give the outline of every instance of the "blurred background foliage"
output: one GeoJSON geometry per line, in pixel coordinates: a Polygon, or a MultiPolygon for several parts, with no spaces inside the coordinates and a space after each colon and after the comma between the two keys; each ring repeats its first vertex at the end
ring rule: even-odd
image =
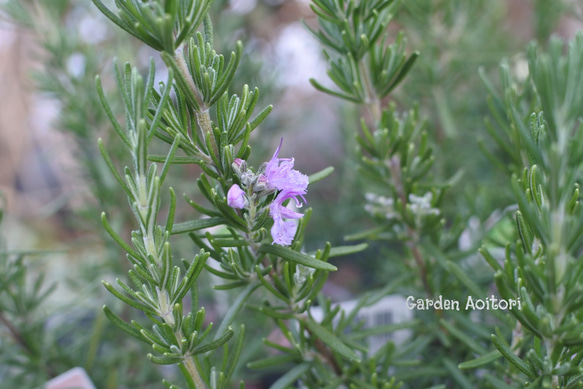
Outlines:
{"type": "MultiPolygon", "coordinates": [[[[101,279],[111,280],[127,271],[120,250],[100,231],[99,212],[107,207],[111,224],[128,235],[132,228],[124,201],[98,153],[96,138],[102,137],[117,164],[128,164],[110,137],[111,128],[99,104],[93,77],[100,73],[110,102],[115,102],[111,58],[117,56],[120,64],[130,59],[139,67],[147,68],[150,56],[160,61],[150,50],[109,24],[87,0],[3,0],[0,30],[0,189],[4,194],[2,235],[0,287],[8,291],[7,273],[20,280],[21,289],[10,291],[40,302],[29,306],[0,304],[0,382],[7,387],[29,388],[76,365],[85,367],[98,388],[138,388],[159,387],[160,372],[143,357],[149,350],[124,337],[101,315],[102,304],[117,305],[100,285],[101,279]],[[39,291],[51,291],[41,303],[37,291],[30,287],[41,273],[47,276],[39,291]]],[[[485,88],[477,72],[481,68],[495,83],[499,61],[506,57],[516,78],[526,77],[527,65],[524,50],[530,40],[536,39],[544,46],[553,33],[568,39],[581,27],[581,7],[578,1],[526,0],[409,0],[402,3],[389,27],[395,36],[403,30],[408,49],[422,54],[404,82],[388,98],[400,109],[410,109],[417,101],[429,135],[437,145],[434,175],[439,182],[461,174],[444,202],[447,220],[467,219],[480,240],[513,200],[506,173],[493,167],[480,149],[496,150],[485,130],[484,117],[489,116],[485,88]]],[[[356,138],[359,109],[319,93],[307,81],[311,77],[324,81],[326,68],[318,44],[298,21],[314,26],[316,21],[306,0],[216,0],[211,13],[215,29],[215,44],[219,52],[230,52],[237,40],[243,40],[245,53],[236,79],[261,89],[260,107],[273,103],[274,111],[254,134],[251,166],[267,159],[283,135],[287,154],[296,158],[296,169],[309,174],[334,165],[335,174],[309,190],[308,202],[314,210],[306,239],[307,251],[327,240],[339,245],[345,236],[373,226],[362,205],[367,184],[358,176],[356,138]]],[[[334,300],[345,300],[396,278],[393,256],[399,255],[398,248],[380,244],[339,262],[325,290],[334,300]]],[[[198,172],[189,167],[173,170],[176,192],[193,194],[198,172]]],[[[203,292],[210,320],[223,314],[231,298],[227,293],[203,292]]],[[[270,331],[269,324],[251,316],[246,329],[258,339],[270,331]]],[[[266,388],[271,379],[242,369],[248,388],[266,388]]],[[[262,349],[258,341],[246,348],[242,360],[257,359],[262,349]]],[[[504,222],[488,237],[508,239],[504,222]]],[[[131,319],[132,312],[126,309],[124,319],[131,319]]],[[[209,277],[201,282],[213,284],[209,277]]]]}

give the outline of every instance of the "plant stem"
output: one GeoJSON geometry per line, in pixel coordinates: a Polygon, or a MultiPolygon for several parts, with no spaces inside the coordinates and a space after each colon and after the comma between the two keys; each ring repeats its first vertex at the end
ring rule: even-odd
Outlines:
{"type": "Polygon", "coordinates": [[[183,48],[178,48],[175,53],[174,58],[182,75],[187,82],[189,87],[196,99],[200,109],[204,109],[204,103],[203,98],[200,92],[196,86],[185,61],[183,52],[183,48]]]}
{"type": "MultiPolygon", "coordinates": [[[[12,322],[0,311],[0,321],[8,330],[14,341],[18,344],[33,358],[39,357],[39,353],[34,350],[32,346],[23,338],[22,334],[12,322]]],[[[54,377],[57,375],[53,369],[49,366],[43,363],[43,369],[49,377],[54,377]]]]}
{"type": "MultiPolygon", "coordinates": [[[[341,368],[338,363],[335,359],[333,354],[329,348],[318,338],[316,338],[314,344],[316,349],[321,356],[332,369],[337,376],[342,376],[343,373],[341,368]]],[[[305,327],[306,331],[311,335],[309,336],[315,336],[306,325],[305,327]]],[[[299,317],[298,320],[303,321],[306,319],[303,317],[299,317]]]]}
{"type": "Polygon", "coordinates": [[[342,376],[342,370],[334,358],[332,353],[325,345],[320,339],[315,339],[315,346],[318,351],[326,361],[332,368],[337,376],[342,376]]]}
{"type": "MultiPolygon", "coordinates": [[[[429,284],[427,274],[427,270],[424,259],[418,246],[419,240],[417,232],[406,224],[406,232],[409,238],[410,238],[406,244],[410,251],[419,269],[419,274],[426,293],[430,299],[433,295],[432,289],[429,284]]],[[[401,165],[399,156],[395,155],[389,160],[387,164],[393,181],[393,185],[403,205],[407,205],[407,195],[404,188],[401,175],[401,165]]]]}
{"type": "MultiPolygon", "coordinates": [[[[177,345],[181,350],[181,339],[185,337],[181,328],[176,326],[176,321],[173,314],[173,310],[168,301],[168,295],[166,290],[160,290],[158,293],[158,304],[160,308],[160,312],[161,316],[165,322],[167,324],[173,328],[177,345]]],[[[194,361],[193,356],[188,355],[184,355],[183,363],[190,376],[195,384],[196,389],[207,389],[207,387],[200,375],[194,361]]]]}
{"type": "Polygon", "coordinates": [[[194,382],[197,389],[206,389],[207,387],[206,385],[201,378],[193,358],[192,356],[187,358],[185,358],[183,363],[190,375],[194,382]]]}
{"type": "Polygon", "coordinates": [[[371,117],[374,123],[375,127],[377,127],[381,119],[382,115],[382,105],[380,100],[373,86],[369,71],[363,58],[359,63],[359,68],[362,79],[365,92],[365,104],[369,111],[371,117]]]}
{"type": "MultiPolygon", "coordinates": [[[[382,104],[373,86],[369,70],[366,65],[365,56],[359,63],[359,68],[365,92],[365,102],[376,129],[378,127],[382,118],[382,104]]],[[[430,299],[433,295],[432,290],[428,282],[427,271],[424,259],[418,246],[419,238],[417,232],[407,225],[406,228],[407,234],[410,238],[407,245],[419,269],[419,273],[425,290],[430,299]]],[[[403,205],[407,205],[407,195],[405,192],[401,176],[401,165],[399,156],[396,155],[388,161],[388,165],[395,189],[403,205]]]]}
{"type": "Polygon", "coordinates": [[[218,157],[218,152],[217,143],[212,128],[212,124],[208,108],[205,103],[202,94],[196,86],[187,66],[183,53],[183,49],[179,48],[175,53],[174,58],[182,75],[187,82],[189,87],[197,101],[198,108],[195,113],[201,133],[201,140],[204,144],[207,134],[210,134],[210,140],[213,154],[218,157]]]}
{"type": "Polygon", "coordinates": [[[18,329],[6,318],[2,312],[0,312],[0,321],[5,325],[15,342],[19,344],[23,348],[30,354],[32,355],[33,351],[29,345],[24,339],[18,329]]]}
{"type": "Polygon", "coordinates": [[[212,123],[209,112],[208,108],[196,113],[197,121],[203,135],[202,141],[204,142],[206,138],[206,134],[210,134],[210,139],[212,151],[214,155],[218,157],[218,149],[217,144],[212,127],[212,123]]]}

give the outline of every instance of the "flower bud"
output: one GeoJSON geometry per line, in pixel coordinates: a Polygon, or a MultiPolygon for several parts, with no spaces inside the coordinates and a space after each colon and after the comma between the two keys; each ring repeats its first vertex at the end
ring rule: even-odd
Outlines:
{"type": "Polygon", "coordinates": [[[257,177],[253,189],[254,192],[260,192],[264,191],[268,189],[268,185],[269,183],[267,177],[262,174],[257,177]]]}
{"type": "Polygon", "coordinates": [[[247,166],[246,161],[239,158],[237,158],[232,162],[232,166],[233,170],[237,176],[241,177],[242,174],[247,170],[247,166]]]}
{"type": "Polygon", "coordinates": [[[253,184],[256,179],[256,175],[250,170],[248,170],[240,176],[241,183],[246,187],[248,187],[253,184]]]}
{"type": "Polygon", "coordinates": [[[240,209],[244,208],[247,202],[246,196],[244,191],[235,183],[229,190],[227,194],[227,202],[230,207],[240,209]]]}

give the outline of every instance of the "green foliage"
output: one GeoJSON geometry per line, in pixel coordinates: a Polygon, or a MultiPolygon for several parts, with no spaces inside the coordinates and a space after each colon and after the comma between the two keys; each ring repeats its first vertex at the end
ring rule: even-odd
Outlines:
{"type": "MultiPolygon", "coordinates": [[[[210,254],[202,251],[190,262],[183,260],[185,276],[181,277],[181,268],[174,265],[171,251],[170,238],[174,221],[175,197],[171,188],[171,204],[165,226],[157,225],[161,202],[160,188],[163,184],[172,160],[180,142],[180,135],[176,139],[159,174],[155,163],[148,164],[148,149],[162,116],[161,112],[168,100],[172,71],[161,93],[162,97],[157,99],[157,113],[148,118],[148,107],[152,97],[154,70],[152,63],[146,85],[139,73],[128,64],[122,69],[115,67],[119,87],[126,110],[125,132],[121,132],[122,126],[116,121],[114,126],[132,156],[133,167],[125,169],[125,181],[110,162],[108,163],[126,194],[139,227],[132,235],[132,247],[128,246],[113,230],[103,215],[103,223],[116,241],[128,251],[128,257],[134,268],[128,272],[134,288],[118,279],[118,284],[125,290],[123,294],[104,281],[106,289],[127,304],[145,313],[154,323],[150,331],[135,321],[130,326],[105,306],[105,313],[112,321],[129,334],[152,345],[156,355],[149,354],[148,358],[155,364],[178,364],[191,387],[202,387],[204,378],[208,383],[209,377],[201,378],[196,369],[197,361],[192,358],[222,346],[234,333],[229,327],[214,340],[203,343],[211,331],[212,325],[203,328],[205,310],[200,308],[185,315],[182,303],[185,295],[191,291],[210,254]]],[[[105,159],[110,161],[103,147],[105,159]]]]}
{"type": "MultiPolygon", "coordinates": [[[[182,44],[178,33],[174,42],[164,42],[164,30],[169,26],[161,21],[148,33],[157,39],[145,38],[136,26],[132,33],[160,52],[169,69],[169,79],[155,91],[153,64],[145,82],[129,64],[116,69],[117,81],[126,112],[124,125],[120,124],[108,103],[99,80],[97,84],[100,100],[117,133],[131,156],[132,166],[120,174],[102,143],[100,149],[116,180],[127,196],[138,227],[132,234],[131,245],[125,242],[102,216],[105,229],[126,252],[133,267],[129,274],[133,287],[118,279],[122,293],[106,282],[104,287],[125,303],[144,312],[153,323],[151,331],[137,322],[127,323],[106,306],[105,314],[119,327],[132,336],[151,344],[156,354],[148,356],[152,362],[160,364],[178,364],[190,388],[227,387],[231,374],[214,368],[210,358],[214,351],[224,345],[233,334],[230,325],[247,300],[258,287],[284,302],[284,306],[273,306],[267,301],[255,308],[278,323],[282,329],[295,324],[283,324],[282,319],[291,320],[314,331],[309,344],[303,341],[295,344],[303,355],[311,349],[318,354],[327,355],[334,349],[350,363],[359,358],[344,343],[313,320],[306,321],[302,315],[310,306],[323,286],[328,272],[337,268],[326,263],[331,253],[331,245],[311,256],[301,253],[304,230],[310,214],[309,209],[298,225],[294,241],[290,247],[273,246],[268,238],[269,204],[275,200],[275,190],[261,187],[259,180],[265,170],[264,166],[254,172],[246,167],[246,160],[251,150],[248,144],[251,133],[269,113],[271,106],[251,118],[258,99],[258,90],[251,92],[245,85],[242,95],[228,98],[228,90],[243,51],[240,42],[226,67],[223,57],[213,50],[213,34],[209,19],[205,19],[204,32],[182,44]],[[208,205],[188,200],[193,209],[212,218],[174,224],[176,201],[171,187],[168,214],[164,225],[157,225],[162,204],[161,189],[172,164],[197,164],[204,171],[196,183],[208,205]],[[245,288],[223,320],[210,343],[202,343],[212,327],[203,328],[204,310],[197,307],[196,299],[186,292],[197,290],[197,278],[203,268],[226,281],[215,289],[224,290],[245,288]],[[173,265],[170,236],[185,233],[201,251],[192,262],[183,261],[185,276],[181,279],[181,268],[173,265]],[[240,211],[228,204],[227,193],[234,184],[240,184],[246,191],[248,205],[240,211]],[[151,155],[150,151],[156,138],[171,145],[166,156],[151,155]],[[184,314],[182,300],[190,295],[193,313],[184,314]],[[202,229],[223,225],[223,232],[211,233],[202,229]],[[208,257],[217,262],[218,267],[206,264],[208,257]],[[317,338],[323,334],[325,340],[322,346],[317,338]],[[157,162],[165,164],[158,174],[157,162]]],[[[336,368],[338,362],[330,360],[330,366],[310,366],[300,374],[336,368]]],[[[140,5],[141,16],[162,8],[160,4],[140,5]]],[[[334,254],[357,252],[365,246],[339,248],[334,254]]],[[[330,168],[312,177],[314,182],[330,173],[330,168]]],[[[125,30],[129,27],[105,11],[107,15],[125,30]]],[[[120,15],[126,11],[125,4],[117,3],[120,15]]],[[[236,355],[229,360],[236,366],[236,355]]],[[[238,350],[243,338],[239,337],[238,350]]]]}
{"type": "Polygon", "coordinates": [[[206,15],[213,0],[197,1],[193,0],[185,1],[171,0],[161,3],[156,1],[152,2],[145,2],[137,0],[116,0],[115,3],[118,13],[117,15],[106,7],[100,0],[92,0],[102,13],[117,25],[152,48],[159,51],[173,52],[187,39],[193,35],[206,15]]]}
{"type": "Polygon", "coordinates": [[[355,103],[375,104],[376,100],[386,97],[404,78],[419,54],[415,53],[406,58],[404,37],[400,35],[395,43],[387,45],[388,35],[386,29],[392,17],[397,3],[392,1],[364,1],[359,3],[339,1],[318,0],[311,3],[311,8],[318,17],[320,30],[316,31],[307,27],[320,43],[336,54],[334,58],[325,51],[325,55],[330,64],[329,76],[342,92],[333,91],[311,78],[311,83],[319,90],[355,103]]]}
{"type": "MultiPolygon", "coordinates": [[[[524,334],[514,334],[511,348],[501,338],[494,338],[495,345],[509,362],[532,382],[555,387],[577,387],[581,383],[580,346],[580,276],[582,269],[579,261],[583,229],[579,193],[582,151],[580,144],[581,120],[582,116],[580,96],[573,92],[583,86],[583,34],[577,34],[564,55],[563,42],[556,38],[550,41],[547,53],[541,53],[534,44],[529,49],[529,75],[525,83],[530,86],[530,105],[528,99],[520,104],[506,67],[502,65],[505,95],[511,97],[504,100],[507,117],[497,116],[502,128],[499,132],[512,140],[509,146],[528,157],[522,160],[524,169],[521,175],[513,174],[512,182],[519,210],[514,214],[519,239],[516,244],[507,246],[504,267],[500,266],[485,249],[482,253],[496,272],[495,279],[499,294],[505,298],[521,298],[522,310],[512,312],[517,321],[516,327],[524,327],[524,334]],[[523,111],[527,105],[535,108],[530,115],[523,111]]],[[[493,104],[493,113],[500,116],[500,108],[493,104]]],[[[514,380],[522,380],[522,376],[513,373],[514,380]]]]}
{"type": "MultiPolygon", "coordinates": [[[[115,83],[103,76],[93,79],[107,57],[62,27],[75,2],[60,0],[50,6],[32,1],[8,1],[3,7],[13,20],[39,34],[49,60],[37,77],[39,88],[57,97],[64,107],[59,122],[66,133],[74,136],[100,208],[103,230],[109,237],[108,280],[102,283],[115,300],[96,299],[105,313],[92,320],[93,332],[73,347],[60,333],[46,328],[46,315],[38,314],[51,290],[25,264],[25,253],[9,253],[0,246],[0,322],[9,342],[2,342],[0,377],[13,387],[36,386],[82,360],[99,387],[145,387],[161,380],[148,363],[178,366],[162,382],[167,388],[228,389],[242,376],[241,367],[283,372],[270,388],[306,387],[334,389],[445,387],[580,387],[582,378],[580,257],[583,227],[580,199],[583,116],[583,33],[566,46],[560,39],[550,39],[546,52],[533,43],[527,51],[528,77],[516,71],[517,57],[501,62],[498,81],[493,81],[490,67],[513,42],[502,28],[503,20],[498,1],[450,1],[314,0],[310,6],[319,26],[305,25],[323,46],[332,88],[312,79],[315,89],[355,104],[355,110],[345,110],[346,148],[355,148],[358,176],[347,189],[364,197],[370,228],[347,237],[368,242],[334,248],[329,242],[310,252],[303,247],[311,232],[308,223],[317,206],[300,215],[284,207],[302,195],[268,182],[267,172],[315,184],[334,172],[330,167],[307,176],[282,174],[293,168],[293,159],[274,156],[270,162],[251,167],[252,147],[266,133],[259,129],[273,108],[260,100],[259,89],[247,86],[243,45],[221,35],[239,36],[220,18],[218,42],[211,22],[211,1],[114,0],[111,10],[100,0],[92,2],[116,26],[158,52],[166,68],[157,73],[152,59],[147,70],[134,60],[137,46],[115,47],[114,53],[126,52],[135,64],[114,65],[115,83]],[[422,300],[482,298],[493,294],[494,285],[501,299],[521,301],[520,310],[416,310],[411,321],[367,327],[358,314],[392,292],[422,300]],[[378,291],[361,295],[348,312],[322,294],[330,274],[344,264],[330,259],[350,255],[360,258],[385,285],[378,291]],[[470,131],[489,107],[494,123],[485,122],[490,137],[479,144],[492,164],[501,168],[497,173],[476,156],[477,136],[470,131]],[[290,244],[279,244],[273,207],[281,207],[286,218],[298,217],[290,244]],[[411,336],[403,343],[388,341],[373,353],[367,341],[371,336],[389,336],[405,328],[411,336]],[[84,74],[67,73],[67,59],[79,52],[86,61],[84,74]],[[221,313],[203,298],[223,292],[230,304],[221,313]],[[257,336],[268,350],[258,359],[252,338],[257,336]],[[259,333],[267,322],[275,329],[270,336],[259,333]],[[481,63],[484,86],[478,86],[477,63],[481,63]],[[167,69],[167,77],[156,85],[156,76],[167,69]],[[123,356],[114,347],[129,347],[123,356]],[[130,335],[123,344],[117,334],[130,335]],[[517,206],[508,205],[508,192],[517,206]],[[121,266],[120,251],[128,260],[121,266]],[[98,147],[91,143],[99,135],[98,147]]],[[[538,39],[546,40],[565,8],[535,0],[535,28],[538,39]]],[[[217,4],[222,18],[227,3],[217,4]]]]}
{"type": "MultiPolygon", "coordinates": [[[[45,382],[46,378],[52,374],[57,366],[55,362],[64,357],[63,350],[49,340],[48,335],[44,329],[43,317],[39,309],[55,288],[54,284],[47,288],[42,274],[34,277],[28,273],[28,268],[25,262],[25,253],[8,253],[2,239],[0,243],[0,320],[2,331],[3,341],[0,345],[1,354],[0,375],[4,377],[2,381],[15,387],[31,387],[45,382]],[[27,374],[32,370],[39,370],[38,374],[31,376],[27,374]],[[48,351],[54,347],[53,352],[48,351]]],[[[3,204],[0,216],[0,223],[2,218],[3,204]]]]}
{"type": "MultiPolygon", "coordinates": [[[[65,259],[72,268],[58,284],[75,290],[74,302],[61,303],[64,287],[60,288],[46,300],[12,318],[34,352],[30,355],[19,342],[5,342],[1,355],[19,360],[20,370],[13,370],[3,358],[0,363],[3,386],[25,388],[43,385],[46,380],[77,366],[83,366],[97,387],[106,388],[124,386],[149,388],[151,381],[160,378],[157,369],[142,369],[137,356],[145,352],[140,345],[125,341],[117,329],[109,325],[104,316],[96,313],[94,307],[105,302],[102,294],[97,292],[95,280],[104,274],[114,274],[124,267],[118,260],[120,252],[100,231],[97,206],[106,207],[115,215],[110,222],[119,228],[128,213],[120,205],[120,196],[95,143],[97,134],[107,138],[109,123],[104,111],[92,107],[99,107],[99,96],[94,90],[95,74],[102,69],[104,60],[114,52],[122,52],[131,56],[137,49],[117,34],[100,35],[97,24],[95,34],[90,37],[80,33],[82,22],[95,17],[88,3],[71,0],[60,0],[48,3],[29,0],[23,1],[10,0],[0,5],[3,19],[8,17],[23,27],[38,44],[24,47],[38,60],[42,58],[42,66],[35,67],[31,75],[43,98],[53,99],[61,110],[52,125],[62,133],[79,170],[75,188],[68,188],[55,203],[68,205],[51,206],[51,212],[80,237],[81,245],[88,251],[82,253],[76,249],[47,254],[59,258],[55,261],[45,260],[44,254],[33,252],[10,253],[9,259],[22,258],[18,264],[27,270],[21,277],[11,278],[6,288],[15,288],[22,282],[29,288],[32,280],[53,268],[53,263],[65,259]],[[102,259],[94,262],[88,259],[87,252],[99,252],[102,259]],[[67,202],[73,198],[79,200],[80,207],[71,207],[67,202]],[[21,381],[11,381],[14,371],[20,371],[21,381]],[[124,355],[111,352],[116,347],[124,348],[124,355]],[[24,360],[34,361],[25,365],[24,360]]],[[[118,159],[120,147],[110,149],[113,158],[118,159]]],[[[34,299],[29,290],[22,289],[19,293],[34,299]]],[[[120,100],[109,97],[115,107],[120,100]]],[[[102,93],[110,94],[107,86],[102,93]]]]}
{"type": "MultiPolygon", "coordinates": [[[[492,279],[478,275],[486,269],[471,270],[472,255],[457,248],[458,240],[468,221],[461,218],[449,223],[443,208],[446,191],[460,179],[461,171],[447,181],[435,177],[434,162],[436,145],[434,138],[428,136],[426,123],[419,119],[418,108],[399,114],[395,104],[387,104],[385,98],[411,68],[417,54],[405,59],[403,34],[399,35],[394,45],[387,45],[384,38],[358,42],[345,39],[346,52],[339,49],[330,36],[348,36],[346,25],[348,20],[359,22],[360,10],[377,3],[365,1],[358,6],[351,2],[346,5],[346,11],[353,19],[339,12],[323,14],[322,9],[329,9],[333,5],[316,1],[312,7],[317,15],[321,31],[314,34],[326,48],[335,50],[341,56],[338,60],[325,55],[330,67],[328,74],[341,92],[333,91],[313,82],[316,88],[327,93],[364,106],[369,111],[361,120],[361,133],[357,135],[358,151],[362,175],[372,184],[373,191],[366,194],[366,209],[375,220],[378,226],[370,230],[350,235],[350,239],[368,238],[393,244],[398,243],[404,253],[395,267],[400,274],[406,274],[416,282],[400,288],[402,295],[433,300],[446,296],[462,303],[470,296],[487,296],[487,288],[492,279]],[[339,30],[344,27],[343,34],[331,33],[333,26],[339,30]]],[[[423,325],[410,327],[419,343],[408,355],[406,347],[403,354],[422,361],[423,369],[410,369],[391,360],[395,377],[416,388],[444,382],[451,386],[470,388],[475,387],[481,380],[473,370],[459,370],[455,362],[486,353],[490,333],[494,331],[493,324],[506,324],[510,320],[497,314],[478,329],[466,308],[461,312],[436,309],[433,313],[417,312],[417,316],[423,318],[423,325]]],[[[379,9],[372,12],[390,19],[389,13],[379,9]]],[[[488,364],[500,357],[499,353],[487,360],[488,364]]],[[[367,28],[364,16],[359,27],[367,28]]],[[[344,3],[334,3],[340,7],[344,3]]]]}

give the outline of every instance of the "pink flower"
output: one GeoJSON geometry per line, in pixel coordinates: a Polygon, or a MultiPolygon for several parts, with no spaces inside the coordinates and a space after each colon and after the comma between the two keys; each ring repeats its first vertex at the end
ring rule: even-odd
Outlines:
{"type": "Polygon", "coordinates": [[[282,145],[283,139],[282,138],[279,146],[271,159],[267,164],[265,168],[265,175],[267,179],[269,189],[276,189],[281,191],[285,191],[296,194],[294,196],[300,195],[303,199],[303,195],[307,193],[307,188],[309,181],[308,177],[297,170],[293,169],[294,163],[294,158],[277,158],[282,145]]]}
{"type": "Polygon", "coordinates": [[[297,222],[289,220],[284,220],[284,218],[291,219],[298,219],[302,217],[302,214],[292,211],[281,204],[289,197],[282,196],[282,191],[270,205],[270,214],[274,221],[271,231],[273,242],[282,245],[291,245],[297,229],[297,222]]]}
{"type": "Polygon", "coordinates": [[[230,207],[235,208],[242,209],[245,205],[247,200],[246,199],[245,192],[235,183],[229,190],[227,194],[227,202],[230,207]]]}
{"type": "Polygon", "coordinates": [[[294,158],[283,159],[277,158],[282,145],[283,137],[280,144],[271,160],[267,164],[265,168],[265,176],[267,179],[267,187],[270,189],[276,189],[280,191],[270,206],[270,216],[273,218],[274,222],[271,232],[273,243],[284,245],[290,245],[297,230],[297,223],[286,219],[299,219],[303,215],[293,211],[283,206],[283,202],[292,198],[296,201],[296,206],[301,207],[301,203],[298,198],[298,196],[305,200],[303,195],[307,193],[307,188],[309,181],[308,177],[297,170],[293,169],[294,163],[294,158]]]}
{"type": "MultiPolygon", "coordinates": [[[[294,168],[294,158],[277,158],[283,142],[283,137],[279,146],[270,161],[256,174],[249,170],[241,174],[246,167],[245,161],[237,158],[233,163],[233,168],[240,176],[242,185],[246,188],[253,186],[253,192],[269,191],[262,196],[278,191],[277,195],[269,206],[270,215],[274,221],[271,231],[273,242],[282,245],[291,245],[297,230],[298,223],[294,220],[285,219],[300,219],[302,214],[291,210],[284,206],[284,202],[290,199],[294,199],[297,207],[302,207],[299,197],[305,202],[304,196],[307,192],[309,181],[308,177],[294,168]]],[[[249,202],[244,191],[235,183],[227,192],[227,202],[230,207],[241,209],[245,207],[249,202]]]]}

